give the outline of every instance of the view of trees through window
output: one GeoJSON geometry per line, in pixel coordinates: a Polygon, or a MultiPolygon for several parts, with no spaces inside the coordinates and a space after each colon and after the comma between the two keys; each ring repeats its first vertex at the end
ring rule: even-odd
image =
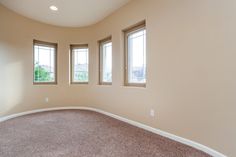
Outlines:
{"type": "Polygon", "coordinates": [[[55,80],[55,49],[56,48],[52,47],[43,46],[35,44],[34,47],[34,82],[37,83],[50,82],[54,82],[55,80]]]}
{"type": "MultiPolygon", "coordinates": [[[[132,86],[146,86],[146,35],[145,20],[133,26],[123,30],[124,34],[125,48],[125,80],[125,85],[132,86]]],[[[57,83],[56,72],[56,64],[57,44],[34,40],[34,83],[57,83]]],[[[88,44],[78,44],[76,45],[70,45],[70,69],[71,67],[70,79],[71,83],[89,83],[89,53],[88,44]]],[[[112,84],[112,36],[106,38],[99,41],[99,84],[112,84]]]]}

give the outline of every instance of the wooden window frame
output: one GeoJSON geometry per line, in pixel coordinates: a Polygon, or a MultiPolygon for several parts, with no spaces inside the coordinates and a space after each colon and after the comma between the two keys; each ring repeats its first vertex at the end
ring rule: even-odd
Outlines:
{"type": "Polygon", "coordinates": [[[146,87],[146,82],[144,83],[129,83],[128,79],[129,75],[128,73],[129,71],[128,66],[129,68],[128,64],[129,66],[128,61],[129,63],[128,58],[129,53],[128,50],[128,37],[129,35],[139,31],[141,30],[145,30],[146,28],[146,21],[144,20],[134,25],[123,30],[124,38],[124,53],[125,51],[124,58],[124,85],[127,86],[142,87],[146,87]]]}
{"type": "Polygon", "coordinates": [[[103,39],[98,41],[99,49],[99,85],[112,85],[112,82],[104,82],[103,79],[103,52],[102,48],[103,48],[102,46],[107,43],[111,42],[112,44],[112,36],[109,36],[103,39]]]}
{"type": "Polygon", "coordinates": [[[70,84],[89,84],[89,57],[90,59],[89,54],[89,48],[88,44],[71,44],[70,47],[70,84]],[[83,82],[75,81],[73,80],[74,72],[73,61],[74,63],[73,58],[74,58],[73,49],[77,49],[75,48],[87,48],[88,50],[88,80],[87,82],[83,82]]]}
{"type": "Polygon", "coordinates": [[[33,41],[33,85],[57,85],[57,54],[58,44],[56,43],[49,42],[37,40],[35,38],[33,41]],[[54,59],[55,57],[54,63],[55,79],[53,82],[36,82],[35,79],[35,71],[34,73],[35,69],[35,49],[34,47],[35,45],[48,47],[56,49],[55,50],[54,59]]]}

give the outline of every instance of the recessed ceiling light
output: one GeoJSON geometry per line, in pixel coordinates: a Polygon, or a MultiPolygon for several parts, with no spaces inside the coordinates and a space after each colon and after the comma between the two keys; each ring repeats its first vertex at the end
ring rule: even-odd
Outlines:
{"type": "Polygon", "coordinates": [[[49,7],[52,11],[57,11],[59,9],[55,6],[53,5],[49,7]]]}

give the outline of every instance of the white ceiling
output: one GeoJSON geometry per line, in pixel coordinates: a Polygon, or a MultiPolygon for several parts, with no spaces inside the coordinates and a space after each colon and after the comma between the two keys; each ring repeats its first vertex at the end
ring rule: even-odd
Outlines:
{"type": "Polygon", "coordinates": [[[81,27],[91,25],[96,23],[103,19],[110,14],[116,10],[130,1],[131,0],[0,0],[0,3],[17,13],[32,19],[43,22],[49,24],[60,26],[71,27],[81,27]],[[56,12],[51,11],[49,8],[52,4],[58,7],[58,11],[56,12]]]}

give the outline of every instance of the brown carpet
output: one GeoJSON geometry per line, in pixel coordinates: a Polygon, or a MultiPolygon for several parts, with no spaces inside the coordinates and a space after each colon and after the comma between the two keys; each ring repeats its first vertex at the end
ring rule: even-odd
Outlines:
{"type": "Polygon", "coordinates": [[[34,114],[23,116],[0,123],[0,157],[210,157],[203,152],[182,144],[144,130],[109,117],[92,111],[68,110],[61,111],[53,111],[34,114]]]}

